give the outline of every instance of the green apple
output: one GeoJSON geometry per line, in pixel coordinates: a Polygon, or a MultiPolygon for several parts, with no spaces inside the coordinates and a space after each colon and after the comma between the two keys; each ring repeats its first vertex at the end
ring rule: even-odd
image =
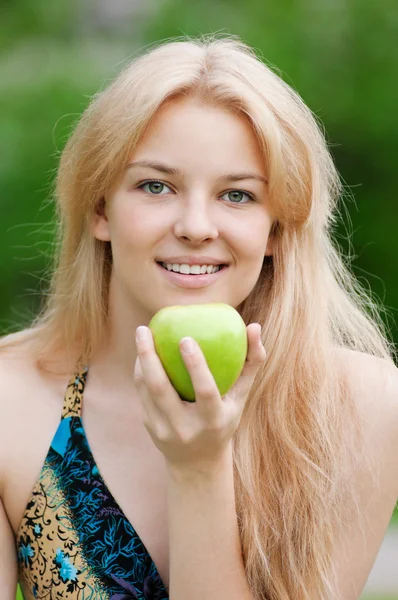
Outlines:
{"type": "Polygon", "coordinates": [[[153,337],[156,351],[173,386],[182,399],[191,402],[195,402],[195,394],[191,379],[180,352],[179,342],[183,337],[188,336],[195,339],[202,351],[222,397],[236,382],[243,368],[247,353],[247,336],[246,325],[238,312],[230,305],[223,303],[200,304],[169,306],[160,310],[154,315],[149,324],[153,337]]]}

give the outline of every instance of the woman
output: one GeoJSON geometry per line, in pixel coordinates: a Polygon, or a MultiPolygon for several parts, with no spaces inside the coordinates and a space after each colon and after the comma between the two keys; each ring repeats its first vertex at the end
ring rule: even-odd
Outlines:
{"type": "Polygon", "coordinates": [[[342,186],[318,123],[298,95],[235,36],[180,39],[158,45],[130,63],[109,87],[93,98],[62,153],[55,191],[60,227],[51,288],[42,312],[30,328],[2,339],[1,362],[3,398],[0,444],[2,566],[0,584],[5,600],[12,599],[18,577],[26,598],[82,598],[172,600],[220,599],[326,600],[359,598],[380,546],[398,496],[397,405],[398,376],[391,344],[374,303],[353,277],[332,238],[342,186]],[[221,399],[200,349],[183,356],[195,388],[196,403],[182,402],[164,373],[147,326],[154,313],[165,306],[222,302],[237,308],[247,326],[248,350],[246,363],[234,390],[221,399]],[[209,272],[209,276],[170,273],[192,265],[209,272]],[[147,336],[135,342],[135,331],[147,336]],[[215,265],[226,265],[211,275],[215,265]]]}

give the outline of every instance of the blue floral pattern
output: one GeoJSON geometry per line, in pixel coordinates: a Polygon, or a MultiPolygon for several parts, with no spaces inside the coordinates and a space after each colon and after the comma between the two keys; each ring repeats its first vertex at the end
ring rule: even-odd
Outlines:
{"type": "Polygon", "coordinates": [[[42,469],[26,508],[17,536],[17,551],[19,571],[19,581],[26,600],[42,599],[53,600],[168,600],[168,593],[150,556],[138,535],[107,488],[96,465],[85,434],[81,417],[82,398],[88,371],[88,367],[80,367],[71,379],[67,387],[61,421],[53,439],[42,469]]]}

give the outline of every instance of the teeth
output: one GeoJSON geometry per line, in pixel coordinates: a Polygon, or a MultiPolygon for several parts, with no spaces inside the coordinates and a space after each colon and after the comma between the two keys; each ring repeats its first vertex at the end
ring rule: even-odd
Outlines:
{"type": "Polygon", "coordinates": [[[196,265],[190,266],[186,264],[176,264],[166,263],[161,262],[162,266],[170,271],[179,272],[183,274],[191,274],[196,275],[208,273],[207,274],[215,273],[221,269],[221,265],[214,266],[212,265],[196,265]]]}

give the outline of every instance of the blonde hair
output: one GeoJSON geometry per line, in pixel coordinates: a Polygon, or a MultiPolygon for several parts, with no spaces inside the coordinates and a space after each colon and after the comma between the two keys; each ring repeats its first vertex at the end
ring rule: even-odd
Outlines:
{"type": "Polygon", "coordinates": [[[3,348],[28,340],[40,368],[51,371],[52,356],[66,349],[72,365],[78,358],[87,362],[104,335],[112,257],[110,245],[94,238],[88,224],[98,205],[123,172],[128,158],[163,103],[182,95],[190,95],[243,114],[253,128],[265,158],[269,180],[269,204],[276,219],[273,229],[274,256],[266,257],[257,284],[238,309],[246,324],[261,322],[268,357],[253,386],[234,440],[234,464],[237,513],[247,577],[255,600],[331,600],[336,598],[336,578],[332,558],[336,531],[346,525],[359,506],[351,479],[358,468],[372,467],[363,450],[359,415],[336,353],[339,348],[349,348],[394,361],[393,344],[388,341],[377,304],[352,275],[331,235],[339,217],[338,202],[344,190],[318,122],[299,96],[238,37],[209,35],[198,38],[177,38],[155,45],[130,63],[108,87],[94,96],[64,148],[56,180],[55,194],[59,226],[51,283],[45,306],[29,328],[2,340],[3,348]]]}

